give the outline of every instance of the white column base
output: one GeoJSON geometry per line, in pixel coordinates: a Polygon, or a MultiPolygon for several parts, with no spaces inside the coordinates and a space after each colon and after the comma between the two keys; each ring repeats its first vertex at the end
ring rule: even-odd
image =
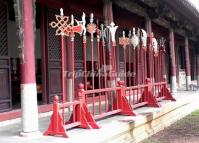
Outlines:
{"type": "Polygon", "coordinates": [[[199,88],[199,75],[197,75],[197,85],[199,88]]]}
{"type": "Polygon", "coordinates": [[[37,99],[37,95],[36,84],[34,83],[32,84],[21,84],[21,100],[22,118],[22,133],[27,133],[37,132],[39,131],[38,118],[38,114],[37,99]]]}
{"type": "Polygon", "coordinates": [[[71,103],[73,97],[72,92],[72,79],[67,79],[67,91],[68,99],[71,103]]]}
{"type": "MultiPolygon", "coordinates": [[[[72,90],[72,79],[67,79],[67,89],[66,93],[67,91],[68,101],[71,102],[72,102],[73,97],[72,93],[75,91],[72,92],[73,88],[72,90]]],[[[70,112],[73,110],[73,107],[71,106],[68,108],[70,112]]]]}
{"type": "Polygon", "coordinates": [[[177,92],[177,85],[176,80],[176,76],[171,76],[171,93],[174,94],[177,92]]]}
{"type": "Polygon", "coordinates": [[[186,76],[186,90],[190,90],[191,78],[191,76],[186,76]]]}
{"type": "Polygon", "coordinates": [[[25,132],[21,132],[20,135],[22,137],[38,137],[42,136],[42,133],[40,131],[36,131],[34,132],[27,132],[29,133],[25,132]]]}

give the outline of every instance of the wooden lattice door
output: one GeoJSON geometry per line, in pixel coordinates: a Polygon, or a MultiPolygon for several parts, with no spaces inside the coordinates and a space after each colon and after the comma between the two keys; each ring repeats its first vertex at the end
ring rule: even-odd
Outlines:
{"type": "Polygon", "coordinates": [[[47,31],[46,32],[46,54],[46,62],[47,71],[46,69],[47,81],[47,85],[46,83],[47,89],[47,99],[50,104],[53,100],[53,96],[56,95],[61,96],[62,92],[61,72],[61,51],[60,36],[55,36],[55,29],[51,28],[49,24],[50,22],[55,20],[55,14],[59,14],[59,10],[57,9],[53,9],[47,8],[49,9],[46,9],[47,31]]]}
{"type": "Polygon", "coordinates": [[[8,16],[8,12],[7,3],[1,0],[0,1],[0,82],[0,112],[7,111],[11,109],[11,104],[12,106],[11,99],[11,83],[10,62],[10,58],[8,52],[8,41],[7,28],[8,16]]]}

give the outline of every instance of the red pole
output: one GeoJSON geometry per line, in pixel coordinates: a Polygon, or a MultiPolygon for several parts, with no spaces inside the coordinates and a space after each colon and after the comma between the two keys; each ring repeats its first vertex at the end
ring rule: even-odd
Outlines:
{"type": "Polygon", "coordinates": [[[127,85],[126,76],[126,47],[123,47],[123,51],[124,59],[124,79],[125,85],[127,85]]]}
{"type": "Polygon", "coordinates": [[[123,36],[119,38],[119,44],[122,45],[124,53],[123,52],[124,56],[124,78],[125,84],[127,84],[126,81],[126,46],[130,45],[129,44],[129,38],[126,38],[125,35],[125,31],[123,31],[123,36]]]}
{"type": "MultiPolygon", "coordinates": [[[[128,48],[128,63],[129,61],[128,67],[129,65],[128,70],[130,74],[131,72],[131,43],[130,41],[128,48]]],[[[131,76],[128,75],[129,82],[128,86],[129,85],[130,88],[131,84],[131,76]]],[[[131,31],[129,31],[129,35],[128,36],[130,40],[131,37],[131,31]]]]}
{"type": "Polygon", "coordinates": [[[133,84],[135,87],[136,83],[136,75],[137,77],[136,68],[136,49],[134,47],[133,52],[133,75],[134,73],[133,78],[133,84]]]}
{"type": "Polygon", "coordinates": [[[74,89],[75,91],[74,86],[75,86],[74,81],[74,70],[75,72],[74,63],[74,36],[75,35],[71,34],[71,49],[72,61],[71,65],[72,69],[71,68],[72,76],[72,101],[75,100],[74,89]]]}
{"type": "MultiPolygon", "coordinates": [[[[66,67],[65,54],[66,53],[65,50],[65,45],[66,45],[64,36],[62,34],[61,37],[61,52],[62,66],[62,75],[61,73],[62,79],[62,102],[63,104],[66,100],[66,75],[65,71],[66,67]]],[[[64,112],[64,107],[62,110],[63,121],[63,125],[65,123],[64,112]]]]}
{"type": "Polygon", "coordinates": [[[104,81],[105,85],[104,85],[106,89],[107,87],[107,74],[106,67],[107,69],[106,64],[106,54],[105,43],[103,40],[102,44],[103,54],[103,64],[104,68],[103,66],[104,74],[104,81]]]}
{"type": "Polygon", "coordinates": [[[105,36],[105,33],[104,26],[105,25],[101,24],[101,30],[102,42],[101,40],[102,54],[103,66],[103,70],[104,76],[103,74],[104,82],[104,88],[107,88],[107,83],[106,68],[106,57],[105,42],[105,38],[104,40],[105,36]]]}
{"type": "Polygon", "coordinates": [[[114,80],[116,80],[116,44],[117,43],[113,42],[112,43],[113,57],[113,68],[114,76],[114,80]]]}
{"type": "Polygon", "coordinates": [[[101,87],[101,59],[100,54],[101,56],[100,49],[100,31],[101,30],[97,29],[97,43],[98,57],[98,82],[99,86],[98,84],[99,88],[98,86],[99,90],[101,87]]]}
{"type": "Polygon", "coordinates": [[[87,54],[86,47],[86,35],[83,35],[83,45],[84,59],[84,80],[85,90],[87,90],[87,64],[86,61],[87,63],[86,57],[87,59],[87,55],[86,52],[87,54]]]}

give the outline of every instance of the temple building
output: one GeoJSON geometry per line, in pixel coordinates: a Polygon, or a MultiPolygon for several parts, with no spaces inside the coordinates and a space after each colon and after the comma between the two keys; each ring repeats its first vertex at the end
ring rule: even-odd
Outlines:
{"type": "MultiPolygon", "coordinates": [[[[74,100],[78,93],[78,85],[83,82],[85,90],[93,90],[111,88],[117,86],[117,81],[124,81],[126,86],[136,86],[146,84],[146,79],[151,77],[151,82],[166,82],[172,94],[176,93],[178,89],[186,87],[188,91],[192,85],[199,86],[199,29],[199,11],[187,0],[100,0],[0,0],[0,104],[0,121],[4,121],[23,117],[22,131],[26,132],[30,132],[38,130],[38,113],[42,113],[52,111],[53,97],[56,95],[65,102],[70,102],[74,100]],[[51,23],[56,21],[55,15],[60,15],[60,8],[63,8],[63,14],[70,17],[66,20],[66,24],[71,22],[71,26],[84,22],[82,16],[84,12],[86,25],[95,23],[96,31],[92,32],[92,28],[87,27],[87,33],[80,33],[79,35],[77,30],[74,37],[70,36],[66,36],[56,35],[56,30],[51,23]],[[161,62],[156,62],[154,57],[153,62],[146,59],[150,59],[150,54],[144,55],[142,50],[135,50],[138,45],[139,49],[148,45],[138,44],[134,47],[132,37],[143,35],[146,30],[146,38],[150,39],[152,35],[157,41],[160,48],[162,40],[164,48],[164,57],[160,58],[161,62]],[[115,41],[110,33],[107,29],[112,26],[118,26],[115,35],[115,41]],[[67,75],[71,72],[74,73],[84,71],[83,76],[67,75]],[[120,40],[121,36],[129,38],[127,44],[120,40]],[[98,76],[86,76],[85,73],[98,73],[98,76]],[[129,76],[118,74],[124,72],[129,72],[134,73],[129,76]],[[28,125],[30,120],[32,120],[32,126],[28,125]],[[63,81],[63,71],[66,74],[63,81]],[[72,13],[75,19],[71,18],[72,13]],[[100,73],[106,76],[99,75],[100,73]]],[[[149,50],[146,47],[145,51],[149,50]]]]}

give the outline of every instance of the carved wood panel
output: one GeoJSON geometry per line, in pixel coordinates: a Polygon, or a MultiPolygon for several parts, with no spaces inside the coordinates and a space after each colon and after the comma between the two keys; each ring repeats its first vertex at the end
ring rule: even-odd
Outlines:
{"type": "Polygon", "coordinates": [[[0,82],[0,112],[2,112],[10,110],[12,108],[11,95],[11,79],[10,74],[11,76],[10,69],[10,59],[8,53],[8,42],[7,33],[7,29],[8,13],[7,2],[0,0],[0,82]]]}
{"type": "Polygon", "coordinates": [[[11,87],[10,80],[11,82],[10,73],[10,60],[9,58],[1,57],[0,58],[0,82],[1,80],[0,85],[0,112],[6,111],[11,109],[11,87]]]}
{"type": "Polygon", "coordinates": [[[55,20],[55,14],[59,14],[59,9],[55,9],[47,8],[46,15],[46,19],[47,23],[46,27],[47,27],[46,39],[46,43],[47,47],[46,46],[47,64],[47,71],[46,69],[47,75],[47,97],[48,101],[50,104],[53,100],[53,96],[56,95],[60,96],[60,98],[62,94],[62,90],[61,73],[61,51],[60,36],[56,36],[55,33],[55,29],[51,28],[49,24],[50,22],[55,20]]]}

